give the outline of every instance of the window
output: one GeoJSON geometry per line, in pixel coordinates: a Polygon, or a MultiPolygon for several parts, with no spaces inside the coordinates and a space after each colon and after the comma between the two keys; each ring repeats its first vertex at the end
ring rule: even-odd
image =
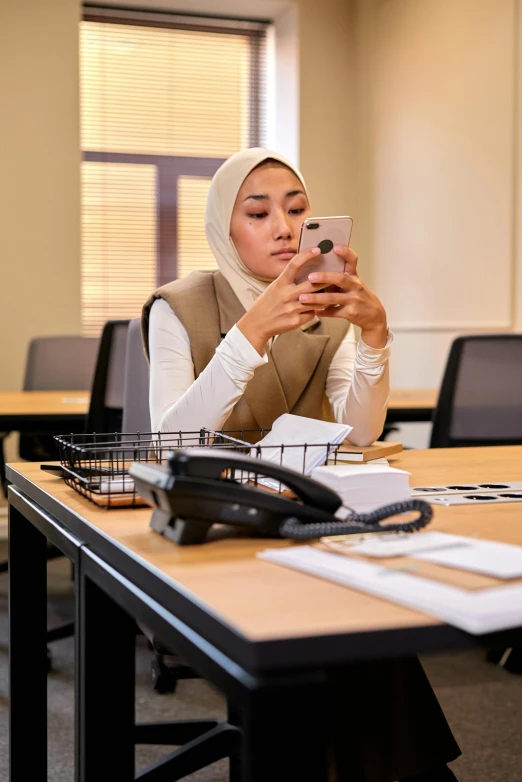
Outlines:
{"type": "Polygon", "coordinates": [[[82,313],[84,334],[98,334],[106,320],[137,317],[146,298],[155,287],[195,270],[212,268],[216,263],[206,243],[203,224],[206,197],[211,177],[224,160],[238,150],[264,144],[264,89],[266,24],[130,11],[92,9],[85,12],[80,31],[82,182],[82,313]]]}

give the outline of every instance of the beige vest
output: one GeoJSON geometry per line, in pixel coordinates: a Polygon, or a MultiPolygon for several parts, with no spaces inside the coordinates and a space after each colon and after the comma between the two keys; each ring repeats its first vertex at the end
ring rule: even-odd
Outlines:
{"type": "MultiPolygon", "coordinates": [[[[236,404],[226,423],[226,430],[270,428],[274,420],[284,412],[333,422],[333,413],[325,392],[326,378],[331,361],[350,325],[345,319],[316,319],[300,329],[279,335],[268,356],[268,362],[257,368],[242,397],[236,404]]],[[[219,343],[236,322],[244,315],[245,311],[232,289],[220,272],[192,272],[186,277],[164,285],[152,294],[144,306],[142,316],[142,330],[145,353],[149,357],[148,335],[150,308],[158,297],[166,300],[188,333],[196,378],[202,372],[212,358],[219,343]]]]}

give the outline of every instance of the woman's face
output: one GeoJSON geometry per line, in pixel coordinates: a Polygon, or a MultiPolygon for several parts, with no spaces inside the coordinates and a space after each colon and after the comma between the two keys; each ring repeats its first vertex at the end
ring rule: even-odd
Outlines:
{"type": "Polygon", "coordinates": [[[301,225],[304,219],[311,216],[311,210],[301,182],[294,173],[281,163],[269,162],[254,169],[244,181],[237,196],[232,215],[230,227],[231,238],[244,265],[258,278],[269,281],[275,280],[297,252],[301,225]]]}

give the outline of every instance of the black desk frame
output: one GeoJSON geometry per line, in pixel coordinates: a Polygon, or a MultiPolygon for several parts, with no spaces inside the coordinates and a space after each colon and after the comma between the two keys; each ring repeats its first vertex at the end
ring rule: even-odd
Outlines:
{"type": "Polygon", "coordinates": [[[135,626],[131,617],[149,626],[166,644],[172,646],[187,662],[226,695],[229,705],[229,724],[209,728],[207,745],[185,733],[188,744],[170,756],[178,773],[184,766],[179,753],[185,750],[187,762],[197,753],[208,752],[207,762],[232,754],[229,778],[235,782],[286,782],[290,779],[312,779],[316,782],[327,779],[327,732],[325,668],[344,662],[385,656],[398,656],[427,651],[475,646],[511,646],[522,641],[521,629],[476,638],[449,626],[435,625],[397,630],[257,642],[250,641],[210,612],[179,584],[168,579],[18,473],[8,467],[10,512],[10,582],[11,782],[47,782],[46,601],[46,538],[76,563],[76,655],[75,672],[76,782],[127,782],[137,779],[148,782],[164,779],[159,768],[152,767],[134,776],[134,743],[147,743],[147,726],[134,726],[134,664],[135,626]],[[118,650],[118,676],[109,665],[112,650],[118,650]],[[27,684],[27,671],[31,670],[30,689],[27,684]]]}

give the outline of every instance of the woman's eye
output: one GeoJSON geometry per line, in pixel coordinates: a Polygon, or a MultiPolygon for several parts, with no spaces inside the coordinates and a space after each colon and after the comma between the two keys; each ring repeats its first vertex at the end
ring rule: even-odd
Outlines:
{"type": "Polygon", "coordinates": [[[292,214],[297,215],[301,214],[306,210],[303,208],[295,208],[297,209],[293,209],[289,210],[291,215],[292,214]]]}
{"type": "Polygon", "coordinates": [[[251,218],[257,219],[261,219],[264,218],[267,214],[266,212],[263,212],[259,213],[251,213],[247,215],[251,218]]]}

